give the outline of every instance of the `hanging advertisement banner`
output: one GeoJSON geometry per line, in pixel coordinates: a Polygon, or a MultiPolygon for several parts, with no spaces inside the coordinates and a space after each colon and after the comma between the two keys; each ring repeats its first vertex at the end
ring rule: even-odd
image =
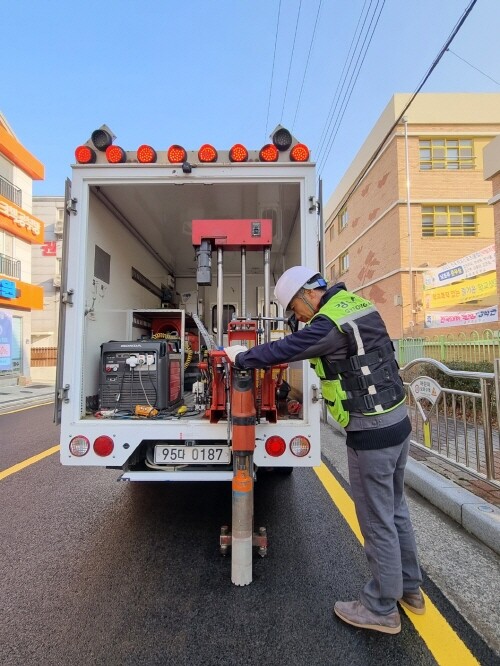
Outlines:
{"type": "Polygon", "coordinates": [[[8,371],[12,369],[12,315],[4,310],[0,310],[0,370],[8,371]]]}
{"type": "Polygon", "coordinates": [[[423,292],[423,302],[425,310],[432,309],[444,308],[473,301],[479,300],[496,295],[497,289],[496,270],[489,273],[445,287],[437,288],[429,290],[423,292]]]}
{"type": "Polygon", "coordinates": [[[423,272],[423,282],[424,290],[450,284],[485,273],[496,270],[496,264],[495,245],[491,245],[474,253],[434,269],[423,272]]]}
{"type": "Polygon", "coordinates": [[[425,328],[441,328],[455,326],[474,325],[498,321],[498,306],[495,305],[489,308],[484,308],[479,310],[459,312],[434,312],[425,314],[424,325],[425,328]]]}

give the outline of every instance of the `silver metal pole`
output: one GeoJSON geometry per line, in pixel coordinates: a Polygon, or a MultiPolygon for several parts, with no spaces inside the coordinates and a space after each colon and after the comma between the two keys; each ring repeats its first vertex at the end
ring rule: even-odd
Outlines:
{"type": "Polygon", "coordinates": [[[492,424],[491,420],[490,399],[490,393],[488,384],[486,379],[482,378],[480,381],[483,419],[484,442],[485,450],[486,473],[487,479],[495,479],[494,467],[493,446],[492,424]]]}
{"type": "Polygon", "coordinates": [[[264,322],[265,342],[270,342],[270,323],[269,319],[270,315],[270,248],[265,248],[264,253],[264,310],[263,314],[265,318],[264,322]]]}
{"type": "Polygon", "coordinates": [[[241,251],[241,312],[239,316],[246,317],[246,255],[246,248],[242,246],[241,251]]]}
{"type": "Polygon", "coordinates": [[[223,346],[223,295],[223,252],[221,246],[217,250],[217,343],[219,347],[223,346]]]}

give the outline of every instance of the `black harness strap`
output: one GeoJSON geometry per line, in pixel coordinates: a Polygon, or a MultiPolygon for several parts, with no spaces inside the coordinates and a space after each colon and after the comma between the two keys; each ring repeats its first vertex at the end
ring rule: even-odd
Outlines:
{"type": "Polygon", "coordinates": [[[364,413],[368,411],[373,411],[376,405],[381,405],[382,409],[387,409],[401,402],[405,396],[405,389],[401,386],[395,385],[394,387],[380,391],[374,394],[367,394],[363,396],[349,398],[342,400],[342,404],[347,411],[354,412],[360,412],[364,413]]]}
{"type": "Polygon", "coordinates": [[[395,360],[394,353],[394,348],[392,342],[390,342],[366,354],[352,356],[344,360],[337,360],[329,362],[328,364],[333,373],[339,374],[354,370],[358,370],[361,366],[366,366],[389,359],[395,360]]]}

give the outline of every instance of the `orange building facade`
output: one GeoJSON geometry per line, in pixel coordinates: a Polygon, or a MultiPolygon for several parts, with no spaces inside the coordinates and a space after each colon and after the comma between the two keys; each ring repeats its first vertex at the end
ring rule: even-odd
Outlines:
{"type": "Polygon", "coordinates": [[[43,289],[31,283],[31,247],[44,243],[44,225],[32,212],[32,181],[44,178],[44,167],[18,140],[4,117],[0,113],[0,383],[8,384],[29,382],[30,373],[31,311],[43,309],[43,289]]]}
{"type": "Polygon", "coordinates": [[[392,338],[419,337],[427,334],[456,333],[474,323],[474,330],[498,327],[498,299],[494,252],[495,236],[494,213],[491,205],[492,183],[484,178],[483,150],[500,132],[500,94],[419,94],[401,120],[397,121],[410,96],[395,94],[325,207],[325,255],[326,277],[332,281],[345,281],[348,289],[374,301],[385,320],[392,338]]]}

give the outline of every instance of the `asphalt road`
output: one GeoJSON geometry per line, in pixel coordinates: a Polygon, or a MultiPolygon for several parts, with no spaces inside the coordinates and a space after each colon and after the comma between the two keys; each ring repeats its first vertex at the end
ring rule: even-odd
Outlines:
{"type": "MultiPolygon", "coordinates": [[[[204,666],[287,665],[428,665],[436,663],[427,646],[403,613],[401,634],[393,636],[355,629],[331,616],[334,600],[355,598],[369,571],[359,542],[312,470],[297,471],[289,478],[264,473],[256,485],[255,526],[266,525],[270,541],[268,557],[254,560],[254,582],[240,589],[230,583],[230,559],[221,557],[217,546],[220,526],[231,521],[230,486],[222,483],[148,484],[117,483],[118,471],[61,467],[56,453],[0,480],[0,662],[3,666],[22,665],[152,664],[204,666]]],[[[0,471],[58,444],[58,430],[52,423],[52,405],[0,416],[0,471]]],[[[499,664],[498,659],[431,581],[426,578],[424,590],[481,664],[499,664]]]]}

